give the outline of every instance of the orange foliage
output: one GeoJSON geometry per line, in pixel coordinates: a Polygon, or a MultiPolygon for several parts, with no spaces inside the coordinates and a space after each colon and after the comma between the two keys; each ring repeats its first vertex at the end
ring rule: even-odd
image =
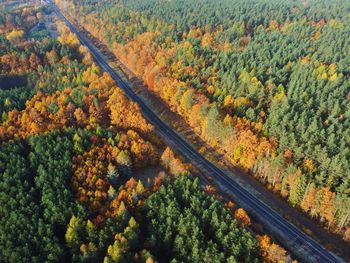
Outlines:
{"type": "Polygon", "coordinates": [[[269,25],[268,29],[271,30],[277,30],[279,27],[279,23],[275,20],[271,20],[269,24],[269,25]]]}
{"type": "Polygon", "coordinates": [[[24,56],[20,56],[16,53],[8,53],[10,54],[5,54],[1,56],[0,57],[0,72],[11,75],[16,74],[23,74],[27,73],[31,70],[35,70],[39,67],[38,66],[42,64],[41,61],[36,54],[32,53],[28,57],[24,56]]]}
{"type": "Polygon", "coordinates": [[[146,66],[150,64],[154,60],[156,53],[156,47],[153,42],[152,39],[156,37],[160,33],[147,32],[137,36],[136,38],[129,42],[124,46],[114,49],[115,54],[132,70],[140,77],[144,76],[146,66]]]}
{"type": "Polygon", "coordinates": [[[165,172],[161,172],[154,178],[153,183],[153,190],[154,192],[158,191],[159,188],[162,184],[166,177],[166,176],[165,172]]]}
{"type": "Polygon", "coordinates": [[[293,155],[293,151],[289,149],[288,149],[284,152],[284,156],[287,163],[292,163],[293,155]]]}
{"type": "Polygon", "coordinates": [[[257,236],[257,239],[259,243],[260,248],[262,252],[263,259],[267,262],[286,262],[290,261],[290,257],[287,254],[286,250],[278,245],[274,243],[271,243],[271,238],[266,235],[262,235],[264,236],[257,236]]]}
{"type": "MultiPolygon", "coordinates": [[[[99,125],[105,127],[111,126],[115,129],[124,129],[122,130],[135,129],[145,134],[152,131],[152,127],[143,117],[138,106],[133,102],[129,101],[120,89],[115,86],[114,82],[108,74],[106,72],[101,76],[88,79],[91,81],[88,87],[82,87],[74,89],[69,88],[50,94],[45,94],[38,92],[31,100],[27,101],[25,109],[20,112],[14,110],[8,114],[8,120],[0,125],[0,141],[11,139],[15,137],[25,138],[30,135],[44,133],[54,129],[63,129],[74,126],[90,128],[99,125]]],[[[133,154],[150,153],[149,146],[141,146],[134,142],[133,147],[133,154]]]]}
{"type": "Polygon", "coordinates": [[[347,227],[345,231],[343,239],[347,242],[349,242],[350,244],[350,227],[347,227]]]}
{"type": "Polygon", "coordinates": [[[188,172],[186,167],[182,162],[180,159],[176,158],[174,154],[168,146],[164,151],[161,157],[161,162],[164,167],[169,170],[169,172],[173,175],[179,175],[184,174],[188,172]]]}
{"type": "Polygon", "coordinates": [[[224,206],[229,209],[233,212],[236,206],[236,204],[231,201],[227,201],[229,202],[226,202],[224,206]]]}
{"type": "Polygon", "coordinates": [[[110,109],[111,114],[110,115],[111,119],[111,123],[119,128],[124,129],[133,128],[131,129],[139,130],[144,133],[151,132],[153,128],[143,117],[140,110],[139,106],[134,102],[130,102],[124,94],[120,89],[115,89],[111,93],[107,102],[107,105],[110,109]]]}
{"type": "Polygon", "coordinates": [[[141,196],[142,198],[143,193],[139,193],[138,188],[140,184],[142,185],[140,181],[138,183],[134,178],[130,178],[125,184],[119,192],[118,196],[110,203],[111,215],[114,216],[118,216],[121,212],[121,210],[125,210],[126,209],[130,212],[134,213],[137,210],[142,206],[142,201],[141,196]]]}
{"type": "Polygon", "coordinates": [[[321,35],[321,32],[319,31],[317,31],[312,37],[311,39],[313,40],[317,40],[321,35]]]}
{"type": "MultiPolygon", "coordinates": [[[[140,34],[128,41],[124,44],[112,43],[112,49],[115,54],[128,68],[148,85],[149,89],[153,91],[159,95],[173,111],[180,113],[191,125],[198,134],[201,134],[201,129],[205,116],[201,116],[200,112],[204,104],[209,104],[208,98],[180,80],[181,76],[196,76],[202,67],[206,66],[204,61],[194,66],[185,65],[176,55],[176,51],[180,49],[184,52],[186,59],[190,61],[194,59],[195,54],[193,46],[188,38],[200,38],[202,46],[206,46],[212,48],[216,48],[214,41],[215,35],[207,30],[204,32],[198,28],[192,28],[190,31],[185,33],[181,42],[176,45],[170,41],[167,47],[163,46],[157,46],[155,39],[159,37],[160,32],[147,32],[140,34]],[[187,94],[191,93],[194,99],[192,107],[187,108],[183,94],[187,94]],[[182,103],[178,102],[180,98],[182,103]]],[[[236,118],[231,122],[238,134],[229,136],[223,145],[217,145],[225,150],[234,162],[245,168],[250,169],[254,166],[258,156],[271,152],[274,146],[265,138],[256,135],[261,131],[262,123],[251,123],[244,119],[236,118]]],[[[98,32],[98,27],[104,24],[109,24],[105,19],[99,18],[92,13],[87,19],[80,19],[84,24],[85,28],[97,37],[103,42],[108,45],[103,32],[98,32]]],[[[127,115],[127,112],[122,112],[116,107],[115,111],[112,115],[112,123],[118,123],[118,125],[123,126],[121,116],[127,115]]],[[[237,100],[230,102],[226,101],[227,105],[231,104],[235,107],[244,104],[252,103],[245,98],[237,98],[237,100]]],[[[207,79],[211,83],[204,83],[208,89],[215,83],[216,73],[214,71],[207,79]]],[[[276,21],[271,21],[270,25],[270,29],[278,29],[279,25],[276,21]]],[[[123,103],[117,95],[112,97],[114,105],[116,100],[120,100],[116,103],[123,103]]],[[[242,45],[246,45],[250,39],[242,38],[242,45]]],[[[111,107],[113,103],[108,103],[111,107]]]]}
{"type": "Polygon", "coordinates": [[[210,185],[206,185],[204,189],[204,190],[207,194],[214,195],[217,193],[217,190],[214,186],[210,185]]]}
{"type": "Polygon", "coordinates": [[[236,210],[234,214],[235,219],[236,219],[241,222],[243,226],[250,226],[251,224],[250,218],[249,217],[245,210],[242,208],[240,208],[236,210]]]}
{"type": "Polygon", "coordinates": [[[225,118],[225,124],[231,124],[234,128],[236,132],[235,134],[230,134],[226,139],[223,146],[233,162],[247,169],[252,169],[255,164],[258,157],[266,154],[273,150],[274,146],[271,142],[264,137],[260,137],[252,131],[261,129],[260,127],[254,123],[252,123],[245,119],[234,117],[236,118],[232,118],[228,117],[230,118],[225,118]]]}
{"type": "Polygon", "coordinates": [[[93,144],[89,150],[80,155],[73,157],[73,173],[72,182],[73,188],[76,193],[78,200],[86,204],[95,212],[103,218],[107,216],[116,215],[120,212],[120,202],[122,201],[127,205],[131,204],[130,194],[134,188],[138,194],[142,194],[142,188],[134,179],[130,179],[125,185],[123,191],[121,191],[116,199],[112,185],[118,184],[119,175],[113,178],[107,176],[113,169],[113,173],[118,174],[119,154],[122,151],[130,152],[134,166],[140,166],[153,164],[156,159],[156,150],[150,143],[146,142],[134,131],[129,130],[127,135],[122,133],[120,141],[117,146],[113,146],[108,143],[106,138],[101,138],[93,135],[90,140],[93,144]],[[140,148],[146,148],[148,152],[142,151],[135,152],[134,148],[136,143],[140,148]],[[111,209],[107,208],[111,205],[111,209]]]}
{"type": "Polygon", "coordinates": [[[328,188],[323,187],[321,191],[322,191],[322,200],[320,203],[320,209],[319,207],[320,212],[321,220],[324,219],[328,222],[328,228],[333,223],[335,214],[334,204],[335,200],[335,193],[330,191],[331,190],[327,187],[328,188]]]}
{"type": "Polygon", "coordinates": [[[110,153],[112,148],[109,144],[102,147],[95,147],[82,155],[79,155],[73,158],[73,169],[74,173],[72,179],[72,184],[77,196],[78,200],[91,206],[93,210],[98,212],[98,214],[105,215],[107,211],[106,210],[105,203],[107,200],[107,192],[110,186],[110,185],[105,175],[107,174],[107,163],[111,161],[112,157],[110,153]]]}
{"type": "Polygon", "coordinates": [[[316,201],[317,189],[312,185],[308,187],[305,195],[300,205],[302,209],[306,212],[310,212],[311,215],[313,215],[316,213],[312,211],[316,210],[315,209],[316,201]]]}

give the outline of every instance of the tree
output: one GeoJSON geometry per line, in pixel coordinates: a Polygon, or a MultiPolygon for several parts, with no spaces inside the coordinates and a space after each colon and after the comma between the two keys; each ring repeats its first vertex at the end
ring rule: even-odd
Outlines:
{"type": "Polygon", "coordinates": [[[114,244],[109,246],[107,251],[107,255],[104,259],[104,263],[123,262],[127,262],[128,257],[129,257],[128,253],[129,247],[127,239],[121,234],[116,234],[114,244]]]}
{"type": "Polygon", "coordinates": [[[268,258],[268,260],[271,262],[287,262],[291,261],[290,257],[288,256],[286,250],[284,249],[280,246],[274,243],[269,247],[268,258]]]}
{"type": "Polygon", "coordinates": [[[41,66],[41,61],[37,55],[33,53],[32,53],[29,58],[30,67],[35,70],[36,69],[37,69],[40,64],[41,66]]]}
{"type": "Polygon", "coordinates": [[[262,251],[262,255],[264,259],[268,262],[290,262],[291,260],[287,253],[283,248],[278,245],[274,243],[271,243],[271,240],[269,236],[265,235],[261,236],[257,236],[257,240],[259,241],[259,245],[262,251]]]}
{"type": "Polygon", "coordinates": [[[65,236],[66,241],[69,247],[73,248],[74,249],[78,249],[80,246],[82,232],[84,228],[81,219],[73,215],[71,218],[67,227],[67,230],[65,236]]]}
{"type": "Polygon", "coordinates": [[[173,175],[180,175],[185,174],[188,172],[185,166],[180,159],[176,158],[174,154],[170,148],[168,146],[164,151],[160,159],[164,167],[169,170],[169,172],[173,175]]]}
{"type": "Polygon", "coordinates": [[[348,242],[350,242],[350,228],[349,227],[345,229],[347,230],[345,230],[343,239],[348,242]]]}
{"type": "MultiPolygon", "coordinates": [[[[108,166],[107,177],[109,180],[111,184],[116,185],[120,176],[117,169],[113,164],[109,163],[108,166]]],[[[130,165],[130,160],[125,159],[127,158],[125,157],[117,155],[119,156],[116,158],[120,158],[120,160],[118,161],[122,162],[122,165],[127,161],[127,165],[130,165]],[[124,159],[126,160],[123,160],[124,159]]]]}
{"type": "Polygon", "coordinates": [[[74,112],[74,116],[78,125],[81,127],[84,127],[87,123],[87,114],[80,108],[76,108],[74,112]]]}
{"type": "Polygon", "coordinates": [[[117,195],[117,193],[115,189],[114,189],[112,185],[111,185],[108,190],[108,196],[109,200],[113,200],[117,195]]]}
{"type": "Polygon", "coordinates": [[[208,194],[209,194],[213,195],[217,193],[217,190],[214,186],[210,185],[206,185],[204,189],[204,191],[208,194]]]}
{"type": "Polygon", "coordinates": [[[335,201],[335,193],[332,192],[328,189],[330,188],[324,188],[320,191],[322,191],[322,201],[320,202],[320,206],[319,208],[321,219],[326,219],[324,220],[328,221],[328,229],[332,223],[333,223],[335,214],[334,199],[335,201]]]}
{"type": "Polygon", "coordinates": [[[160,160],[161,158],[162,164],[165,166],[163,167],[169,168],[171,164],[171,161],[175,158],[174,155],[173,151],[168,147],[166,147],[166,148],[162,154],[160,160]]]}
{"type": "Polygon", "coordinates": [[[128,225],[125,229],[123,234],[126,238],[130,247],[131,248],[135,248],[138,246],[139,242],[140,234],[139,225],[133,217],[131,217],[129,221],[128,225]]]}
{"type": "Polygon", "coordinates": [[[19,40],[23,38],[25,32],[22,30],[17,30],[15,29],[13,30],[9,33],[7,34],[6,39],[12,42],[19,42],[19,40]]]}
{"type": "Polygon", "coordinates": [[[52,50],[46,53],[46,58],[48,62],[48,63],[52,65],[58,62],[59,58],[59,57],[56,51],[54,50],[52,50]]]}
{"type": "Polygon", "coordinates": [[[86,232],[88,235],[90,239],[94,239],[96,237],[97,233],[95,225],[89,220],[87,220],[86,225],[86,232]]]}
{"type": "Polygon", "coordinates": [[[242,208],[240,208],[236,210],[234,214],[235,219],[236,219],[241,222],[243,226],[250,226],[251,224],[250,218],[249,217],[245,210],[242,208]]]}
{"type": "Polygon", "coordinates": [[[120,89],[114,89],[109,98],[107,102],[107,106],[109,107],[110,111],[110,115],[111,123],[119,128],[124,129],[130,129],[139,130],[144,133],[148,133],[152,131],[153,127],[146,121],[142,115],[138,105],[128,100],[124,94],[122,93],[120,89]]]}
{"type": "Polygon", "coordinates": [[[193,96],[193,90],[188,89],[182,96],[180,102],[180,113],[181,111],[183,115],[187,117],[190,110],[193,105],[194,101],[193,96]]]}
{"type": "Polygon", "coordinates": [[[208,139],[211,143],[214,146],[218,145],[220,137],[218,136],[220,135],[223,128],[220,119],[220,115],[219,111],[217,107],[211,107],[209,110],[205,120],[203,123],[202,132],[204,137],[208,139]]]}
{"type": "Polygon", "coordinates": [[[288,201],[294,206],[300,203],[303,197],[307,185],[305,176],[301,175],[296,175],[296,178],[293,184],[291,185],[290,186],[290,191],[288,201]]]}
{"type": "Polygon", "coordinates": [[[317,189],[316,189],[314,184],[312,183],[310,183],[307,188],[303,199],[300,205],[302,209],[306,212],[310,212],[311,215],[315,215],[315,209],[316,201],[317,189]]]}
{"type": "Polygon", "coordinates": [[[141,181],[139,179],[136,187],[136,191],[138,195],[143,195],[145,190],[145,189],[141,181]]]}
{"type": "Polygon", "coordinates": [[[131,174],[131,163],[132,165],[131,159],[127,151],[120,151],[120,152],[118,155],[116,160],[119,166],[119,169],[121,173],[125,176],[130,176],[131,174]]]}
{"type": "Polygon", "coordinates": [[[167,261],[171,259],[186,262],[197,262],[204,258],[209,261],[214,261],[218,259],[225,261],[230,258],[236,261],[253,262],[257,259],[255,252],[257,252],[257,243],[248,232],[238,225],[237,221],[233,220],[231,212],[213,198],[205,193],[201,188],[198,179],[194,179],[188,176],[177,176],[175,180],[162,186],[159,191],[153,194],[146,200],[143,208],[147,219],[147,229],[152,235],[147,238],[147,243],[150,244],[150,251],[155,257],[162,256],[163,260],[167,261]],[[213,237],[209,239],[206,233],[212,233],[213,237]],[[227,237],[225,239],[219,238],[223,236],[227,237]],[[234,241],[235,247],[231,246],[234,241]]]}

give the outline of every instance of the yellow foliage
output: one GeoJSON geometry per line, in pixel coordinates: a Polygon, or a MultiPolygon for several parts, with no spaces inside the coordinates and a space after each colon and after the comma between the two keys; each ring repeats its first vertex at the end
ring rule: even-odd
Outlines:
{"type": "Polygon", "coordinates": [[[228,42],[224,42],[223,44],[219,45],[219,49],[223,51],[231,51],[233,48],[232,44],[228,42]]]}
{"type": "Polygon", "coordinates": [[[309,64],[310,60],[310,58],[308,55],[304,57],[301,59],[301,64],[306,65],[304,64],[309,64]]]}
{"type": "Polygon", "coordinates": [[[328,78],[327,73],[326,74],[325,72],[321,74],[320,77],[322,79],[327,79],[328,78]]]}
{"type": "Polygon", "coordinates": [[[328,24],[329,24],[330,27],[333,27],[339,29],[343,28],[344,26],[343,24],[335,19],[330,19],[328,24]]]}
{"type": "Polygon", "coordinates": [[[83,61],[82,62],[87,65],[89,65],[93,63],[93,58],[87,47],[82,45],[79,45],[79,46],[78,50],[81,55],[82,55],[83,59],[83,61]]]}
{"type": "Polygon", "coordinates": [[[24,31],[22,30],[18,30],[14,29],[14,30],[7,34],[6,38],[8,41],[15,42],[19,41],[24,35],[24,31]]]}
{"type": "Polygon", "coordinates": [[[286,32],[290,29],[293,24],[294,23],[291,23],[288,19],[281,27],[281,31],[285,33],[286,32]]]}
{"type": "Polygon", "coordinates": [[[38,12],[36,16],[38,20],[42,20],[43,19],[43,15],[42,12],[38,12]]]}
{"type": "Polygon", "coordinates": [[[187,48],[193,48],[193,46],[191,42],[187,41],[184,43],[184,47],[187,48]]]}
{"type": "Polygon", "coordinates": [[[166,66],[166,54],[164,53],[158,52],[155,59],[156,62],[159,67],[163,67],[166,66]]]}
{"type": "Polygon", "coordinates": [[[252,76],[251,83],[254,84],[261,84],[261,82],[257,79],[258,78],[254,76],[253,78],[252,76]]]}
{"type": "Polygon", "coordinates": [[[218,96],[217,97],[221,95],[222,91],[221,89],[216,89],[214,95],[214,96],[218,96]]]}
{"type": "Polygon", "coordinates": [[[316,168],[314,163],[313,160],[309,159],[305,159],[304,161],[304,165],[307,170],[311,172],[315,171],[316,168]]]}
{"type": "Polygon", "coordinates": [[[223,122],[224,125],[226,126],[230,124],[233,125],[233,118],[228,114],[227,114],[224,119],[223,122]]]}
{"type": "Polygon", "coordinates": [[[335,81],[338,77],[337,73],[335,73],[329,77],[330,82],[331,81],[335,81]]]}
{"type": "Polygon", "coordinates": [[[212,46],[213,42],[213,38],[210,33],[205,33],[203,36],[201,43],[203,47],[210,46],[212,46]]]}
{"type": "Polygon", "coordinates": [[[239,98],[235,99],[234,103],[234,107],[237,108],[241,106],[247,106],[251,105],[251,101],[248,98],[244,97],[237,97],[239,98]]]}
{"type": "Polygon", "coordinates": [[[234,97],[233,99],[232,95],[227,95],[224,100],[224,107],[229,107],[233,106],[234,102],[234,97]]]}
{"type": "Polygon", "coordinates": [[[282,92],[278,92],[277,95],[276,93],[272,99],[271,103],[280,102],[286,100],[287,98],[284,92],[285,91],[280,91],[282,92]]]}
{"type": "Polygon", "coordinates": [[[215,88],[211,85],[212,86],[208,86],[207,91],[209,94],[213,94],[215,92],[215,88]]]}
{"type": "Polygon", "coordinates": [[[289,61],[288,62],[285,67],[286,67],[286,68],[288,71],[292,69],[291,68],[293,64],[293,62],[289,61]]]}
{"type": "Polygon", "coordinates": [[[57,30],[59,31],[60,35],[57,39],[63,45],[67,45],[73,48],[79,48],[77,47],[81,44],[80,43],[76,35],[70,31],[68,27],[62,22],[58,22],[57,25],[57,30]]]}
{"type": "Polygon", "coordinates": [[[333,63],[329,65],[328,70],[328,75],[332,75],[336,74],[337,67],[335,63],[333,63]]]}
{"type": "Polygon", "coordinates": [[[321,35],[321,32],[319,31],[317,31],[313,36],[311,39],[313,40],[317,40],[321,35]]]}
{"type": "Polygon", "coordinates": [[[275,30],[279,28],[279,25],[277,21],[275,20],[271,20],[269,24],[269,28],[267,29],[271,30],[275,30]]]}

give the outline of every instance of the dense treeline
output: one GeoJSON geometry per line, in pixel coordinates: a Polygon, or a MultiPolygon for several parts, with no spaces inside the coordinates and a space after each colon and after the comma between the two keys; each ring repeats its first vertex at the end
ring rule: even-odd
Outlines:
{"type": "Polygon", "coordinates": [[[184,118],[203,139],[225,153],[232,162],[248,170],[264,183],[287,199],[294,206],[298,206],[313,217],[317,218],[333,231],[344,233],[344,240],[349,240],[349,231],[350,133],[349,83],[350,63],[348,54],[350,45],[349,30],[349,3],[342,1],[245,1],[236,0],[204,1],[167,1],[159,0],[139,1],[55,1],[68,11],[89,31],[109,46],[119,59],[140,78],[174,110],[184,118]]]}
{"type": "MultiPolygon", "coordinates": [[[[314,1],[312,4],[299,1],[281,0],[283,1],[273,2],[266,0],[261,1],[253,0],[249,1],[237,0],[233,1],[229,0],[221,0],[217,3],[206,0],[195,1],[185,0],[173,1],[169,3],[165,0],[150,0],[148,1],[134,0],[115,1],[120,2],[134,10],[139,11],[150,17],[154,16],[175,25],[179,28],[179,32],[188,31],[193,27],[203,28],[208,27],[214,31],[220,24],[227,30],[232,23],[244,21],[247,28],[252,30],[260,25],[268,26],[272,18],[281,24],[287,20],[298,20],[307,17],[313,20],[330,19],[337,17],[343,17],[347,15],[348,7],[339,0],[334,1],[329,9],[329,3],[321,0],[314,1]]],[[[92,3],[95,1],[86,1],[92,3]]]]}
{"type": "Polygon", "coordinates": [[[51,37],[45,22],[49,11],[30,5],[19,8],[11,8],[0,14],[0,68],[1,72],[0,107],[2,118],[0,125],[0,262],[169,262],[204,259],[209,262],[261,262],[263,258],[274,263],[279,260],[290,261],[286,251],[274,243],[266,236],[255,238],[246,227],[250,225],[250,219],[242,208],[235,208],[232,202],[227,207],[201,188],[198,180],[191,177],[189,167],[168,148],[159,156],[160,151],[163,146],[153,132],[153,127],[144,118],[137,104],[128,100],[109,75],[101,72],[93,62],[90,53],[62,23],[56,21],[57,39],[51,37]],[[139,172],[141,168],[159,165],[163,171],[147,177],[139,172]],[[158,247],[168,248],[167,254],[162,254],[158,247]],[[165,240],[162,231],[167,231],[165,240]]]}
{"type": "Polygon", "coordinates": [[[148,221],[147,228],[149,235],[147,242],[151,245],[151,252],[163,261],[172,262],[194,262],[208,261],[215,262],[255,262],[259,261],[256,252],[257,248],[257,244],[256,240],[252,239],[250,233],[240,228],[237,222],[231,220],[232,215],[229,210],[222,207],[222,205],[211,196],[207,195],[200,189],[199,179],[193,180],[183,176],[178,178],[171,184],[161,187],[159,191],[148,198],[145,203],[144,207],[148,221]],[[169,225],[178,226],[170,229],[169,225]],[[231,240],[235,240],[235,245],[233,246],[231,240]]]}
{"type": "MultiPolygon", "coordinates": [[[[24,149],[22,145],[16,144],[11,144],[1,147],[1,168],[0,172],[1,176],[1,237],[0,241],[1,251],[1,258],[10,262],[16,262],[24,258],[32,262],[40,260],[40,254],[43,258],[51,252],[47,250],[53,242],[50,244],[45,243],[45,237],[52,236],[53,231],[50,226],[42,222],[40,214],[40,206],[38,205],[35,193],[34,179],[28,170],[29,165],[29,161],[23,157],[24,149]]],[[[53,255],[56,252],[52,250],[53,255]]]]}

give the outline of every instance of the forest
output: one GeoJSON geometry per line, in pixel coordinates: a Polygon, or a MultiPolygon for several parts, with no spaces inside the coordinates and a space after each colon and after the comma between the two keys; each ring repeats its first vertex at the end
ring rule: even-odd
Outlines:
{"type": "Polygon", "coordinates": [[[123,64],[147,85],[148,89],[165,102],[171,110],[179,114],[203,140],[226,156],[232,164],[245,170],[292,205],[308,214],[330,231],[342,235],[345,241],[350,241],[350,86],[349,82],[350,64],[349,50],[350,46],[350,2],[338,0],[293,1],[241,0],[196,1],[182,0],[173,1],[157,0],[116,0],[112,1],[80,0],[56,0],[55,2],[89,32],[107,46],[123,64]]]}
{"type": "Polygon", "coordinates": [[[249,215],[241,208],[210,190],[212,186],[204,186],[197,176],[194,168],[164,144],[154,131],[154,127],[144,118],[138,105],[129,100],[109,75],[98,68],[88,50],[64,24],[53,16],[48,7],[33,4],[13,5],[11,1],[4,1],[10,5],[0,8],[0,108],[1,112],[0,131],[0,262],[148,262],[291,262],[291,256],[268,235],[252,231],[249,215]],[[146,168],[151,170],[152,176],[146,175],[146,168]]]}

